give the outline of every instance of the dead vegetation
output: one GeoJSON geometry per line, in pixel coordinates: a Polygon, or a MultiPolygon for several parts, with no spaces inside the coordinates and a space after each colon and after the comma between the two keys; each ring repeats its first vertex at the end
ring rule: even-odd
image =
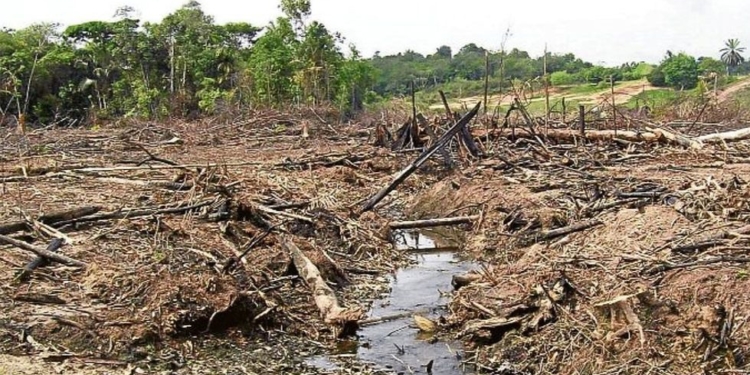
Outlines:
{"type": "Polygon", "coordinates": [[[657,124],[620,116],[620,123],[588,123],[582,132],[578,121],[541,124],[518,105],[504,118],[483,117],[466,131],[456,114],[404,122],[399,128],[377,120],[341,128],[329,125],[323,117],[259,111],[243,120],[165,124],[133,124],[97,130],[52,129],[2,135],[0,225],[0,259],[6,266],[0,274],[0,348],[13,355],[41,355],[49,361],[157,371],[233,368],[250,373],[313,373],[299,364],[305,356],[333,348],[337,338],[350,335],[366,315],[368,301],[384,290],[384,276],[407,261],[387,240],[395,219],[441,219],[462,224],[473,222],[464,250],[484,262],[476,274],[463,277],[451,305],[452,315],[437,328],[468,342],[466,361],[492,373],[712,373],[750,370],[748,346],[748,248],[747,162],[750,148],[742,136],[707,137],[711,133],[737,130],[742,124],[720,129],[709,124],[657,124]],[[227,353],[239,349],[249,357],[240,365],[227,353]]]}

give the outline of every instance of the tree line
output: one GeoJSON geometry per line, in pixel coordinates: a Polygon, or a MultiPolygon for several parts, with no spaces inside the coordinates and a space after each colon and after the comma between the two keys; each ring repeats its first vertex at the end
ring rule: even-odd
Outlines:
{"type": "Polygon", "coordinates": [[[142,22],[135,17],[131,7],[120,8],[112,21],[95,21],[69,26],[61,30],[57,24],[36,24],[20,30],[0,28],[0,121],[13,118],[30,122],[72,124],[125,116],[153,118],[172,116],[186,117],[214,113],[225,108],[253,105],[281,105],[289,103],[335,104],[345,113],[361,109],[375,76],[373,67],[362,58],[352,44],[345,50],[342,36],[328,30],[322,23],[310,20],[310,0],[282,0],[280,6],[284,15],[263,28],[246,23],[218,24],[202,10],[197,0],[189,2],[157,23],[142,22]]]}
{"type": "Polygon", "coordinates": [[[0,124],[13,120],[52,124],[76,124],[121,117],[160,118],[171,116],[188,117],[213,114],[223,110],[253,106],[280,106],[292,104],[335,105],[345,116],[361,110],[366,103],[409,94],[412,84],[418,91],[457,86],[466,95],[479,94],[486,73],[493,91],[522,82],[543,80],[554,86],[648,78],[653,85],[688,89],[696,86],[701,76],[724,77],[730,74],[750,72],[750,68],[741,55],[744,50],[736,39],[729,40],[721,51],[721,61],[708,57],[694,58],[683,53],[669,53],[659,65],[633,61],[617,67],[605,67],[586,62],[572,54],[545,53],[537,58],[520,49],[492,51],[471,43],[455,51],[443,45],[427,56],[412,51],[364,59],[353,44],[346,45],[344,37],[311,18],[310,0],[280,0],[283,15],[264,27],[243,23],[218,24],[193,0],[156,23],[140,22],[131,7],[120,8],[111,21],[93,21],[61,28],[55,24],[36,24],[20,30],[0,29],[0,124]]]}

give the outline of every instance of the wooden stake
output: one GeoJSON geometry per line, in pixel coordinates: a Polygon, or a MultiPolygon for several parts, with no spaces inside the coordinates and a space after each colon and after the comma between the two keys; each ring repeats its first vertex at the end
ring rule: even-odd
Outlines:
{"type": "Polygon", "coordinates": [[[549,93],[549,84],[547,74],[547,45],[545,44],[544,56],[543,61],[543,75],[545,94],[545,127],[546,125],[548,128],[550,112],[549,93]]]}
{"type": "Polygon", "coordinates": [[[585,109],[584,105],[579,105],[579,115],[580,133],[582,137],[585,137],[585,109]]]}
{"type": "Polygon", "coordinates": [[[417,118],[416,120],[417,113],[416,106],[415,91],[414,82],[412,79],[411,84],[411,89],[412,109],[412,125],[415,129],[417,125],[417,118]]]}
{"type": "Polygon", "coordinates": [[[617,135],[617,117],[616,102],[615,98],[614,81],[614,75],[611,75],[610,78],[611,90],[612,102],[613,124],[614,124],[615,136],[617,135]]]}
{"type": "Polygon", "coordinates": [[[484,96],[484,114],[487,114],[488,106],[488,101],[489,81],[489,76],[490,72],[489,71],[490,67],[489,52],[485,50],[485,69],[484,96]]]}

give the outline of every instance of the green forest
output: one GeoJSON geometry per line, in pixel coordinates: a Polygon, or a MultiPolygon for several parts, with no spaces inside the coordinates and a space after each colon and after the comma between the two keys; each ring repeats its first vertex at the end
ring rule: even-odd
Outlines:
{"type": "Polygon", "coordinates": [[[596,66],[571,54],[544,53],[536,57],[520,49],[491,51],[472,43],[456,51],[445,45],[426,56],[412,51],[385,56],[364,57],[339,34],[313,19],[310,0],[281,0],[280,7],[284,15],[264,26],[241,23],[218,24],[192,0],[157,23],[142,22],[134,17],[134,8],[119,8],[111,21],[93,21],[75,25],[37,24],[18,30],[0,29],[0,124],[13,120],[29,123],[75,125],[122,117],[149,118],[209,116],[225,110],[264,106],[305,105],[333,105],[345,116],[355,113],[370,104],[409,94],[412,83],[416,90],[429,92],[440,88],[451,96],[476,95],[482,91],[486,73],[491,90],[496,91],[520,82],[545,81],[554,86],[645,79],[657,86],[690,89],[696,86],[700,76],[724,77],[750,71],[740,53],[745,50],[733,39],[728,58],[717,59],[669,52],[658,66],[642,62],[627,63],[617,67],[596,66]]]}

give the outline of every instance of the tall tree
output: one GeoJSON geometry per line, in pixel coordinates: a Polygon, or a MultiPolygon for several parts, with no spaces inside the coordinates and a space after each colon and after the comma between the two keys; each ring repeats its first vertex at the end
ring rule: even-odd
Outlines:
{"type": "Polygon", "coordinates": [[[740,65],[745,60],[742,54],[745,50],[745,47],[740,47],[740,43],[739,39],[733,39],[728,39],[725,43],[725,48],[720,49],[721,55],[721,59],[727,66],[727,73],[729,74],[730,70],[740,65]]]}

